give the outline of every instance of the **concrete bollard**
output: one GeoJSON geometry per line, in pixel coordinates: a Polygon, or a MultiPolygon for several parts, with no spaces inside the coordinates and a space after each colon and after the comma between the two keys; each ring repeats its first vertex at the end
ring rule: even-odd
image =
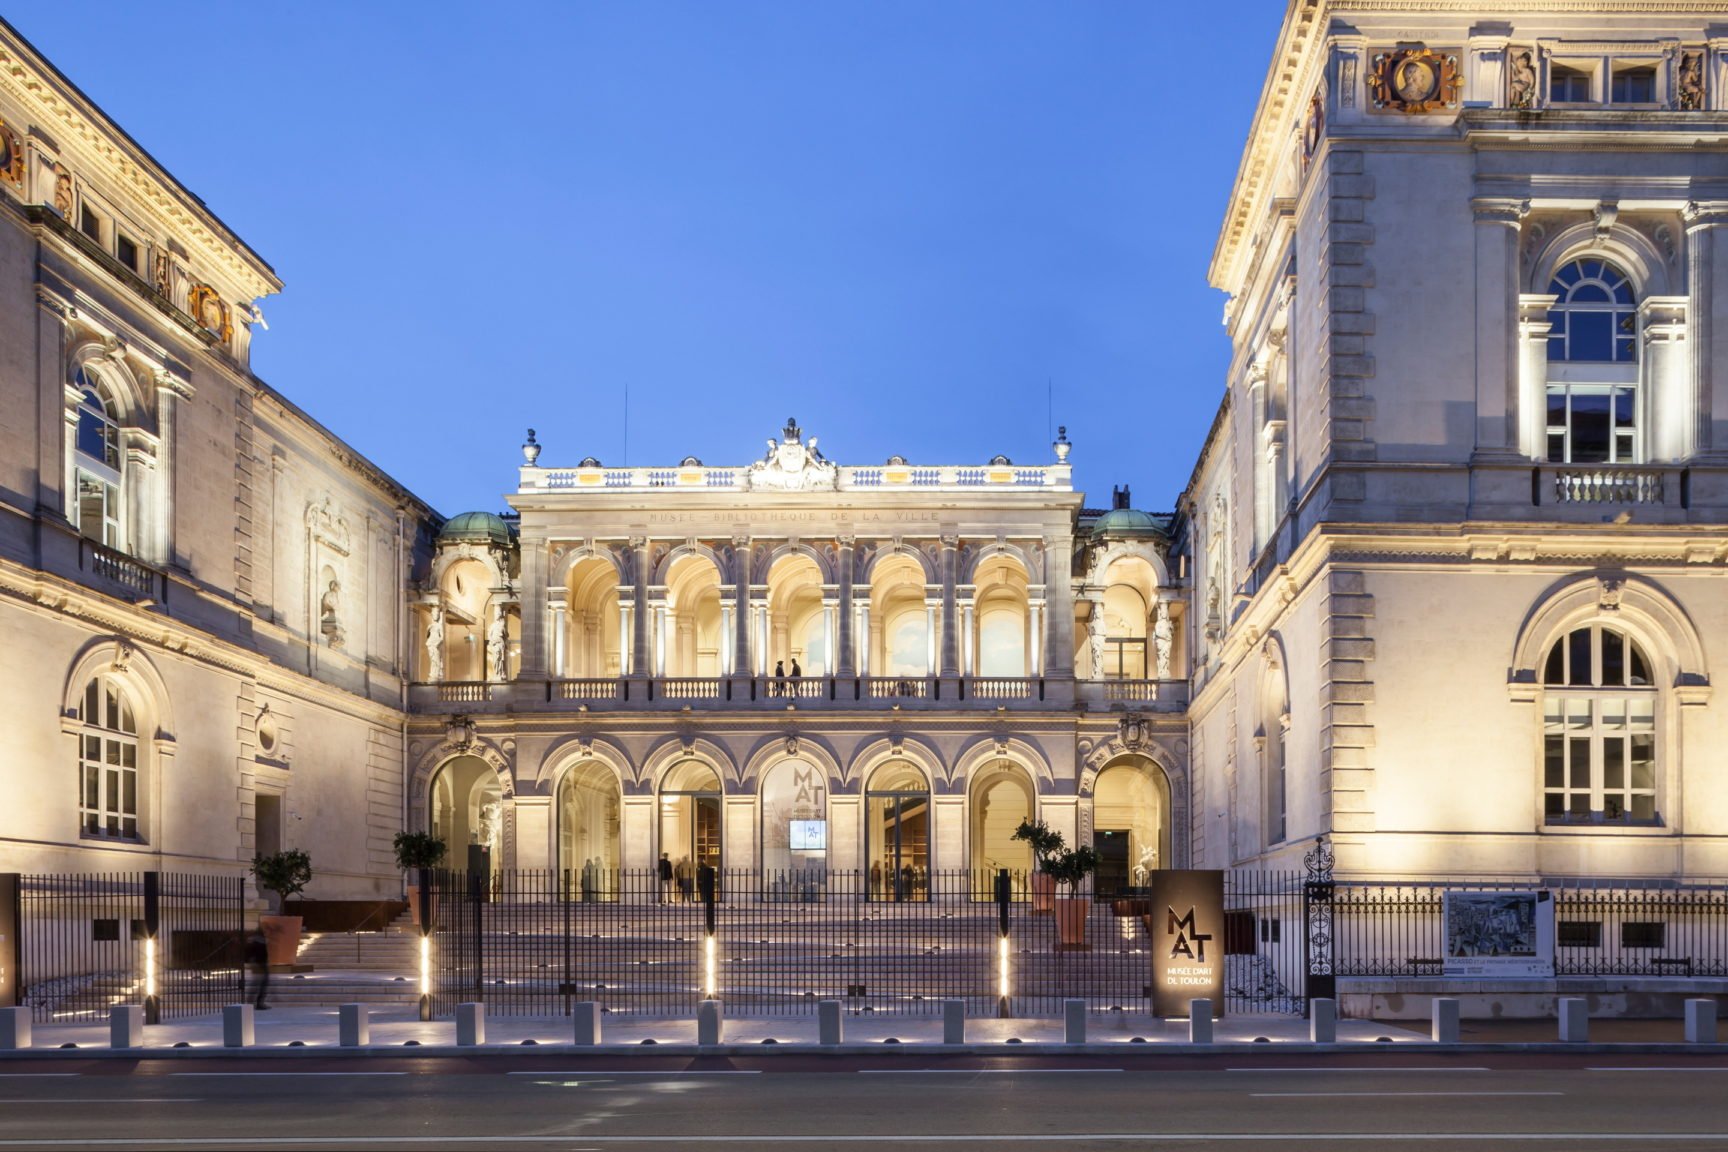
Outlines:
{"type": "Polygon", "coordinates": [[[842,1006],[839,1000],[822,1000],[818,1004],[819,1044],[826,1046],[834,1046],[842,1043],[842,1006]]]}
{"type": "Polygon", "coordinates": [[[595,1002],[581,1002],[574,1005],[574,1026],[573,1043],[583,1046],[598,1046],[602,1041],[601,1005],[595,1002]]]}
{"type": "Polygon", "coordinates": [[[141,1047],[143,1042],[143,1006],[125,1005],[113,1005],[110,1011],[110,1044],[112,1048],[121,1049],[141,1047]]]}
{"type": "Polygon", "coordinates": [[[1443,1044],[1455,1044],[1459,1042],[1460,1034],[1460,1000],[1455,998],[1437,997],[1431,1003],[1431,1038],[1433,1042],[1443,1044]]]}
{"type": "Polygon", "coordinates": [[[29,1049],[32,1045],[32,1028],[31,1009],[23,1007],[0,1008],[0,1050],[29,1049]]]}
{"type": "Polygon", "coordinates": [[[1335,999],[1325,998],[1318,998],[1310,1001],[1310,1042],[1318,1044],[1332,1044],[1337,1042],[1337,1007],[1335,999]]]}
{"type": "Polygon", "coordinates": [[[1087,1036],[1087,1021],[1086,1004],[1083,999],[1064,999],[1065,1044],[1085,1044],[1087,1036]]]}
{"type": "MultiPolygon", "coordinates": [[[[1685,1000],[1685,1039],[1687,1043],[1702,1044],[1715,1044],[1717,1039],[1718,1005],[1714,999],[1699,998],[1685,1000]]],[[[0,1047],[4,1046],[3,1039],[0,1039],[0,1047]]]]}
{"type": "Polygon", "coordinates": [[[1192,999],[1190,1003],[1190,1016],[1189,1021],[1190,1043],[1199,1044],[1211,1044],[1213,1040],[1213,1026],[1212,1003],[1210,999],[1192,999]]]}
{"type": "Polygon", "coordinates": [[[723,1028],[722,1004],[719,1000],[705,999],[699,1003],[697,1021],[697,1041],[699,1045],[708,1046],[718,1045],[722,1042],[723,1028]]]}
{"type": "Polygon", "coordinates": [[[1588,1020],[1587,1001],[1580,997],[1563,997],[1558,1000],[1559,1030],[1559,1039],[1563,1042],[1582,1043],[1588,1041],[1588,1020]]]}
{"type": "Polygon", "coordinates": [[[252,1004],[238,1004],[223,1006],[223,1046],[230,1048],[242,1048],[254,1046],[255,1041],[255,1010],[252,1004]]]}
{"type": "Polygon", "coordinates": [[[958,1045],[965,1043],[965,1030],[966,1019],[965,1004],[963,1000],[944,1000],[943,1005],[943,1044],[958,1045]]]}
{"type": "Polygon", "coordinates": [[[463,1003],[456,1006],[456,1029],[458,1046],[477,1046],[485,1044],[485,1005],[481,1003],[463,1003]]]}
{"type": "Polygon", "coordinates": [[[364,1047],[369,1045],[369,1008],[362,1004],[341,1004],[339,1008],[339,1047],[364,1047]]]}

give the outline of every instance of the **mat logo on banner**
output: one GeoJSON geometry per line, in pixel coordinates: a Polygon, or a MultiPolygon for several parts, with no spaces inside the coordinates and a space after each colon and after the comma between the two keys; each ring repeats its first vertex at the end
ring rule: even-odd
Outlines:
{"type": "Polygon", "coordinates": [[[1215,870],[1161,870],[1153,873],[1150,914],[1144,918],[1152,939],[1152,995],[1154,1016],[1187,1016],[1191,999],[1211,999],[1214,1017],[1223,1015],[1224,973],[1224,917],[1223,872],[1215,870]]]}

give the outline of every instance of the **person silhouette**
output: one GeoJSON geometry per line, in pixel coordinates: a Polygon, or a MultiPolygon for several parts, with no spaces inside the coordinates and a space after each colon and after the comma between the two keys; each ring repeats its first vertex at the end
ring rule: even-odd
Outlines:
{"type": "Polygon", "coordinates": [[[783,661],[776,660],[774,674],[775,682],[773,692],[774,696],[781,696],[785,694],[786,685],[785,681],[786,675],[783,661]]]}

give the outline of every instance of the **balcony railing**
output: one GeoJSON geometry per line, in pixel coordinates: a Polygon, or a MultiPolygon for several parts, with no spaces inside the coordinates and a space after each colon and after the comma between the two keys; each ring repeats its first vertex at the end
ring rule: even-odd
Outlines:
{"type": "Polygon", "coordinates": [[[579,678],[555,680],[550,683],[549,698],[555,700],[589,702],[613,702],[627,699],[627,681],[619,678],[579,678]]]}
{"type": "Polygon", "coordinates": [[[1682,468],[1592,466],[1552,466],[1533,470],[1532,499],[1537,506],[1570,504],[1592,506],[1665,505],[1688,506],[1688,473],[1682,468]]]}
{"type": "MultiPolygon", "coordinates": [[[[941,490],[980,489],[1020,489],[1071,490],[1071,466],[1067,464],[1029,465],[993,464],[989,465],[917,465],[841,466],[837,469],[836,490],[932,489],[941,490]]],[[[603,494],[627,491],[662,491],[670,489],[721,491],[742,491],[750,488],[749,467],[685,465],[662,467],[612,468],[601,466],[569,468],[524,467],[519,471],[522,491],[590,491],[603,494]]]]}
{"type": "Polygon", "coordinates": [[[81,541],[80,558],[83,569],[111,583],[122,587],[136,599],[159,600],[161,595],[161,573],[151,566],[122,552],[84,537],[81,541]]]}
{"type": "Polygon", "coordinates": [[[726,681],[719,678],[707,677],[671,677],[653,680],[655,697],[669,701],[692,700],[719,700],[728,698],[726,681]]]}
{"type": "Polygon", "coordinates": [[[991,700],[1042,700],[1044,696],[1044,681],[1040,678],[1012,677],[973,677],[963,682],[963,690],[968,698],[991,700]]]}
{"type": "Polygon", "coordinates": [[[437,684],[439,701],[445,703],[481,703],[489,700],[491,683],[483,681],[456,681],[437,684]]]}
{"type": "Polygon", "coordinates": [[[940,698],[936,678],[920,676],[859,677],[859,695],[865,699],[878,700],[883,699],[906,700],[940,698]]]}
{"type": "Polygon", "coordinates": [[[1102,681],[1104,699],[1108,702],[1155,702],[1158,698],[1159,680],[1106,679],[1102,681]]]}

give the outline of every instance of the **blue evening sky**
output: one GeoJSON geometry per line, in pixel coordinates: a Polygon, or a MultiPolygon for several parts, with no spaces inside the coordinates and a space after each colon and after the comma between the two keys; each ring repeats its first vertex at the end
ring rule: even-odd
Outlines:
{"type": "Polygon", "coordinates": [[[878,463],[896,451],[917,463],[1048,462],[1052,424],[1067,424],[1078,486],[1107,508],[1112,483],[1131,483],[1137,507],[1173,508],[1220,399],[1229,349],[1205,270],[1285,5],[1283,0],[1211,0],[1204,24],[1229,35],[1196,41],[1185,9],[1166,0],[940,2],[301,4],[56,0],[6,14],[15,26],[274,266],[288,287],[263,307],[271,327],[254,341],[254,371],[442,512],[504,507],[526,426],[537,428],[548,463],[750,462],[790,414],[841,464],[878,463]]]}

